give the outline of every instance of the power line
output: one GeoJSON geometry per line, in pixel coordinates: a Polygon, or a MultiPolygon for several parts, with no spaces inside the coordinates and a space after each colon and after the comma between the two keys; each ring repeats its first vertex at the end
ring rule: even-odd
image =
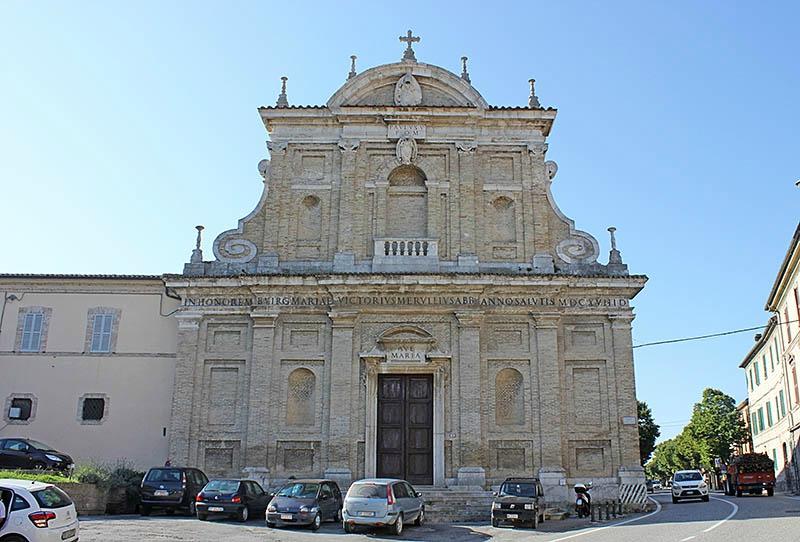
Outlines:
{"type": "MultiPolygon", "coordinates": [[[[762,324],[762,325],[751,327],[726,331],[717,333],[695,336],[672,339],[634,345],[632,348],[639,348],[643,347],[668,344],[706,339],[752,331],[765,328],[768,324],[762,324]]],[[[794,320],[777,323],[778,326],[791,323],[796,323],[800,320],[794,320]]]]}

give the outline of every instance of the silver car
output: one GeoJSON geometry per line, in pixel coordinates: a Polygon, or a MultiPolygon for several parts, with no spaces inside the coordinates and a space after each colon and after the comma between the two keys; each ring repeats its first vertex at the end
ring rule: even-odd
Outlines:
{"type": "Polygon", "coordinates": [[[355,526],[382,527],[389,527],[392,533],[397,535],[401,534],[406,523],[413,523],[418,526],[423,524],[425,512],[424,502],[420,495],[407,481],[395,479],[376,478],[360,480],[351,485],[344,500],[344,504],[342,513],[344,530],[349,533],[353,532],[355,526]]]}

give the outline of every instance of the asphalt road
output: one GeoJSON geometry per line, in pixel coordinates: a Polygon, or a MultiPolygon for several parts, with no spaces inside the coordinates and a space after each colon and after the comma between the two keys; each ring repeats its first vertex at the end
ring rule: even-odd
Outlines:
{"type": "MultiPolygon", "coordinates": [[[[478,542],[489,540],[501,542],[523,541],[546,542],[574,541],[579,542],[789,542],[800,541],[800,499],[777,495],[773,497],[730,497],[720,494],[712,494],[710,502],[690,501],[672,504],[669,493],[663,492],[653,496],[659,507],[655,511],[597,525],[575,519],[545,522],[538,531],[506,527],[494,528],[489,525],[426,525],[422,527],[408,527],[399,539],[419,541],[478,542]]],[[[201,522],[191,518],[152,516],[147,518],[127,517],[82,519],[81,540],[85,542],[172,541],[208,541],[241,542],[254,540],[287,542],[358,541],[381,539],[398,540],[382,530],[346,535],[338,524],[327,523],[316,533],[300,528],[268,529],[261,520],[252,520],[246,524],[229,521],[201,522]]]]}

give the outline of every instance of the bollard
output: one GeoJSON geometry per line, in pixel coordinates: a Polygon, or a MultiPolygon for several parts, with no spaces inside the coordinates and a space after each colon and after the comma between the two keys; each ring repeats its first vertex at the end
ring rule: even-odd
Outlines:
{"type": "Polygon", "coordinates": [[[595,506],[590,506],[590,522],[595,522],[597,521],[597,517],[596,508],[595,506]]]}
{"type": "Polygon", "coordinates": [[[606,501],[605,503],[605,507],[606,519],[609,520],[611,519],[610,511],[611,507],[610,506],[610,502],[606,501]]]}
{"type": "Polygon", "coordinates": [[[616,505],[614,502],[610,502],[612,519],[613,518],[615,519],[617,518],[616,509],[616,505]]]}
{"type": "Polygon", "coordinates": [[[623,509],[623,505],[621,501],[622,500],[618,501],[618,515],[619,517],[623,517],[624,513],[623,509]]]}

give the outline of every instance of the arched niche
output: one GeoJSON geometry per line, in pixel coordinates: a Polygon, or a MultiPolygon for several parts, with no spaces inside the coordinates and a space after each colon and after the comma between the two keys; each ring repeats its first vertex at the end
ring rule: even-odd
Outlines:
{"type": "Polygon", "coordinates": [[[401,165],[393,170],[388,177],[388,195],[386,225],[386,236],[401,238],[426,238],[428,233],[427,218],[427,198],[426,177],[423,171],[414,165],[401,165]]]}

